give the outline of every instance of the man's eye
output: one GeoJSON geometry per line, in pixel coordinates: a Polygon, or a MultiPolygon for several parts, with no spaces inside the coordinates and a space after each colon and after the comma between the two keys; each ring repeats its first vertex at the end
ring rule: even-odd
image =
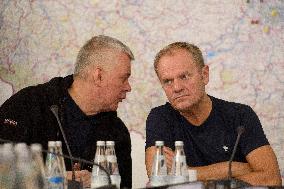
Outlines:
{"type": "Polygon", "coordinates": [[[173,82],[170,80],[164,80],[163,83],[165,85],[169,85],[173,82]]]}
{"type": "Polygon", "coordinates": [[[186,75],[182,75],[180,78],[183,80],[185,80],[189,79],[189,75],[188,74],[184,74],[186,75]]]}

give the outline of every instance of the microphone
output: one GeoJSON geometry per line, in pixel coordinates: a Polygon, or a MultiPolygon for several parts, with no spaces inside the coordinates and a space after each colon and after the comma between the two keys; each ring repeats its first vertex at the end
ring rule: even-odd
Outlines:
{"type": "Polygon", "coordinates": [[[228,179],[231,180],[232,178],[232,162],[236,152],[239,141],[241,136],[244,132],[245,130],[244,126],[238,126],[237,129],[237,138],[234,145],[233,151],[229,160],[229,166],[228,175],[228,179]]]}
{"type": "Polygon", "coordinates": [[[56,105],[52,105],[50,108],[50,109],[56,118],[58,125],[60,129],[61,133],[63,137],[64,142],[67,148],[68,153],[70,157],[71,166],[72,172],[72,180],[68,180],[68,189],[74,189],[83,188],[82,185],[82,183],[75,180],[75,171],[73,165],[73,158],[69,145],[67,141],[66,136],[61,123],[59,118],[58,111],[58,106],[56,105]]]}

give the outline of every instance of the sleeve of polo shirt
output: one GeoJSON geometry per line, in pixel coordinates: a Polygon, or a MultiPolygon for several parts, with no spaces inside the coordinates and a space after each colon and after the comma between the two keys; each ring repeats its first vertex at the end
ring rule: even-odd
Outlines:
{"type": "Polygon", "coordinates": [[[269,145],[269,143],[263,130],[262,126],[258,117],[251,107],[247,106],[246,107],[241,113],[241,121],[242,125],[246,128],[240,139],[240,146],[242,151],[245,156],[247,155],[252,151],[260,147],[265,145],[269,145]]]}
{"type": "Polygon", "coordinates": [[[31,127],[30,114],[29,115],[31,108],[31,104],[29,99],[30,93],[27,92],[27,89],[23,89],[17,93],[13,95],[3,103],[0,107],[0,138],[3,139],[16,142],[28,142],[29,140],[29,127],[31,127]]]}
{"type": "Polygon", "coordinates": [[[167,120],[167,116],[165,112],[161,111],[157,108],[155,108],[151,110],[147,118],[146,123],[146,142],[145,149],[149,148],[147,147],[155,146],[155,141],[164,141],[165,145],[166,146],[170,147],[171,134],[169,122],[167,120]]]}

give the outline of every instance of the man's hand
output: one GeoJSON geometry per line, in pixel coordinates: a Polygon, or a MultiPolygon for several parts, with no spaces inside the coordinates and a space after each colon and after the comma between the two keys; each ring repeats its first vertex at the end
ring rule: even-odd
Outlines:
{"type": "MultiPolygon", "coordinates": [[[[91,185],[91,172],[90,172],[87,170],[83,170],[79,171],[75,171],[75,180],[83,183],[83,184],[84,189],[86,187],[90,187],[91,185]]],[[[72,180],[72,171],[67,171],[67,180],[72,180]]]]}
{"type": "MultiPolygon", "coordinates": [[[[156,150],[156,147],[154,146],[150,146],[152,147],[147,148],[145,154],[145,163],[148,177],[150,178],[152,169],[152,165],[154,158],[156,150]]],[[[172,160],[174,155],[174,152],[169,148],[164,146],[163,148],[164,150],[164,154],[166,161],[168,173],[170,172],[172,164],[172,160]]]]}
{"type": "Polygon", "coordinates": [[[172,149],[164,146],[163,148],[164,152],[164,154],[166,161],[168,173],[172,172],[171,171],[173,158],[174,158],[174,153],[172,149]]]}

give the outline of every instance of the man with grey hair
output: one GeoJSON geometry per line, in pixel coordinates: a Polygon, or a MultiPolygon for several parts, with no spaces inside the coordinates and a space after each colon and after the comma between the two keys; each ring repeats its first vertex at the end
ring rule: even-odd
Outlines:
{"type": "Polygon", "coordinates": [[[197,170],[197,179],[204,181],[208,180],[225,179],[229,176],[239,179],[254,185],[281,185],[281,180],[279,168],[276,157],[265,135],[258,117],[251,107],[243,104],[231,102],[216,98],[207,94],[205,88],[209,81],[209,66],[205,65],[201,52],[197,46],[184,42],[175,42],[165,47],[156,55],[154,63],[155,70],[169,102],[164,105],[159,106],[152,109],[147,119],[146,128],[146,148],[145,160],[148,176],[151,176],[152,164],[155,152],[155,141],[164,141],[165,145],[164,151],[168,170],[172,168],[172,160],[174,155],[175,141],[183,141],[188,168],[197,170]],[[228,166],[237,136],[243,132],[235,156],[232,163],[232,172],[228,172],[228,166]]]}
{"type": "MultiPolygon", "coordinates": [[[[47,150],[47,141],[63,141],[63,135],[53,111],[56,109],[69,145],[72,156],[88,160],[93,161],[96,150],[96,141],[115,141],[115,147],[121,179],[121,188],[132,188],[132,171],[131,148],[130,136],[128,130],[122,121],[117,116],[116,112],[119,102],[126,98],[126,93],[132,91],[128,80],[131,74],[131,61],[134,60],[134,56],[128,47],[118,40],[107,36],[100,35],[92,38],[80,49],[76,62],[74,74],[63,78],[59,77],[53,78],[49,82],[35,86],[28,87],[21,90],[7,100],[0,108],[0,118],[1,122],[0,133],[0,138],[16,142],[39,143],[47,150]]],[[[76,168],[76,179],[82,180],[85,186],[89,186],[91,179],[91,172],[92,166],[76,162],[72,166],[76,168]]],[[[66,159],[65,161],[67,170],[71,171],[71,163],[66,159]]],[[[63,153],[67,154],[67,146],[63,144],[63,153]]],[[[71,172],[68,172],[68,178],[71,179],[71,172]]]]}

